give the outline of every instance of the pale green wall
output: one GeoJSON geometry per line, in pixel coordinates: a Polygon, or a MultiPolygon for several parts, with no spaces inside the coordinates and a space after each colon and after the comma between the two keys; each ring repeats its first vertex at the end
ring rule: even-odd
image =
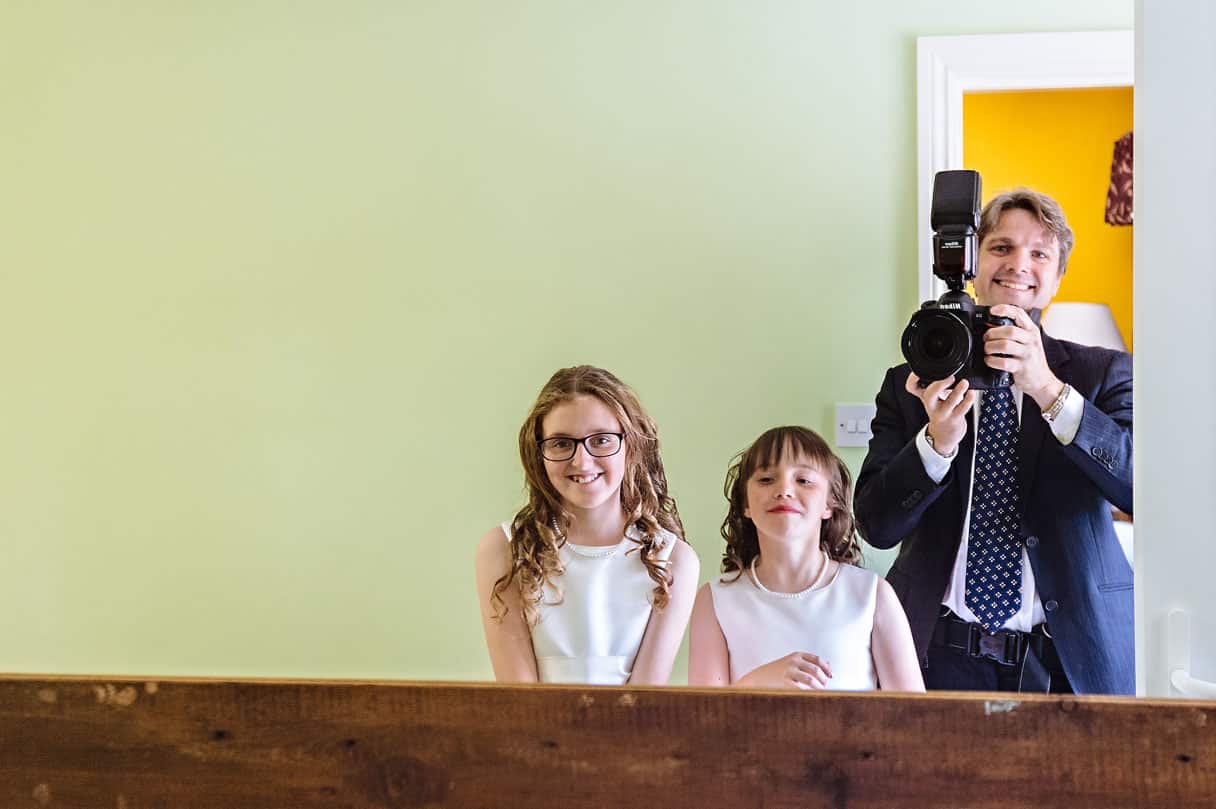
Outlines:
{"type": "MultiPolygon", "coordinates": [[[[707,577],[717,564],[725,462],[764,427],[796,421],[827,431],[834,401],[870,401],[915,301],[915,36],[933,34],[1130,28],[1132,2],[967,2],[282,2],[9,2],[0,7],[0,346],[4,384],[0,402],[0,671],[442,678],[488,676],[470,574],[475,538],[519,505],[522,488],[513,436],[537,389],[555,367],[583,362],[605,365],[633,384],[660,424],[672,486],[707,577]]],[[[843,453],[856,471],[861,451],[843,453]]]]}

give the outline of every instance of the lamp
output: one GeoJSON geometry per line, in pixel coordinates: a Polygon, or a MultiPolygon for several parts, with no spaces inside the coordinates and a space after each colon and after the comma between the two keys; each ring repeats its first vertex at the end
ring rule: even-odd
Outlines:
{"type": "Polygon", "coordinates": [[[1118,329],[1109,306],[1102,303],[1064,301],[1051,304],[1043,315],[1042,324],[1045,331],[1053,337],[1086,345],[1103,347],[1126,351],[1126,346],[1118,329]]]}

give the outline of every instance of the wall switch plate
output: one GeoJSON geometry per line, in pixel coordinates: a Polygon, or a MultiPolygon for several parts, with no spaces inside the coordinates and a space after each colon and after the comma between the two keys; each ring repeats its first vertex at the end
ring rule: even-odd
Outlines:
{"type": "Polygon", "coordinates": [[[836,403],[835,408],[835,429],[836,435],[835,442],[837,447],[866,447],[871,437],[870,424],[876,413],[876,406],[872,404],[848,404],[836,403]]]}

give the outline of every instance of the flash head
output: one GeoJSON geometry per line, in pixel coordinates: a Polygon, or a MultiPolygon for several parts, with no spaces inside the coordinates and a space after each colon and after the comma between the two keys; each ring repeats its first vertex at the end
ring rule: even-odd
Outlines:
{"type": "Polygon", "coordinates": [[[981,180],[978,172],[971,170],[950,170],[935,174],[931,214],[931,226],[933,230],[933,273],[943,280],[951,291],[963,291],[966,282],[974,278],[977,247],[977,234],[980,218],[981,180]]]}

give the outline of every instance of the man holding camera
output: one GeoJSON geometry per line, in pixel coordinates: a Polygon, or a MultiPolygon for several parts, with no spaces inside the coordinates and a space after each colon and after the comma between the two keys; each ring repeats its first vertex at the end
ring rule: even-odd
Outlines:
{"type": "Polygon", "coordinates": [[[991,315],[970,351],[999,380],[976,391],[962,373],[925,384],[906,363],[888,371],[878,396],[872,436],[857,484],[856,513],[861,534],[877,548],[901,547],[888,578],[907,611],[928,688],[956,690],[1008,690],[1134,694],[1133,573],[1114,532],[1111,505],[1132,512],[1132,368],[1127,353],[1055,340],[1041,331],[1036,320],[1058,290],[1074,238],[1056,201],[1022,188],[995,198],[980,213],[974,285],[977,300],[991,315]]]}

